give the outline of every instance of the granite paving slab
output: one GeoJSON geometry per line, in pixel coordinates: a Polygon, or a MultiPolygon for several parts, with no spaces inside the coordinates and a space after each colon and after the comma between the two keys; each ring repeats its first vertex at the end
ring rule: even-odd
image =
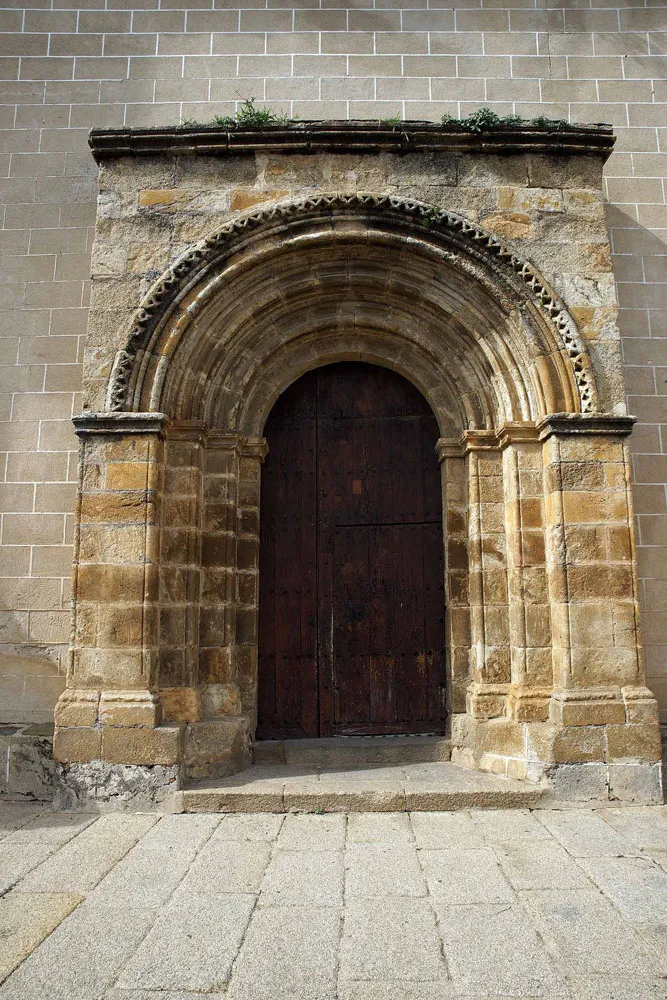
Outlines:
{"type": "MultiPolygon", "coordinates": [[[[239,1000],[656,1000],[667,999],[667,883],[664,809],[465,809],[447,812],[260,813],[106,814],[78,826],[49,812],[6,816],[7,835],[0,843],[0,871],[7,892],[0,900],[0,1000],[200,1000],[204,997],[239,1000]],[[29,839],[9,839],[32,823],[29,839]]],[[[330,778],[316,778],[322,789],[330,778]]]]}
{"type": "Polygon", "coordinates": [[[25,894],[15,890],[0,899],[0,984],[4,981],[7,977],[62,921],[83,900],[79,895],[50,893],[40,894],[25,894]]]}
{"type": "Polygon", "coordinates": [[[122,988],[140,988],[158,991],[177,990],[211,992],[220,991],[228,982],[234,960],[240,946],[255,903],[254,897],[247,895],[218,895],[206,894],[179,898],[163,909],[150,932],[127,964],[118,978],[116,986],[122,988]]]}
{"type": "Polygon", "coordinates": [[[337,907],[342,905],[344,873],[342,852],[301,850],[303,851],[276,851],[268,867],[261,885],[260,905],[337,907]]]}
{"type": "Polygon", "coordinates": [[[226,995],[229,1000],[315,1000],[335,1000],[338,944],[341,918],[340,908],[327,909],[297,906],[276,906],[255,910],[234,968],[231,981],[226,995]]]}
{"type": "Polygon", "coordinates": [[[121,968],[137,948],[154,920],[154,913],[148,910],[126,909],[120,921],[118,909],[92,905],[86,902],[77,907],[37,948],[0,987],[0,1000],[97,1000],[113,982],[121,968]]]}

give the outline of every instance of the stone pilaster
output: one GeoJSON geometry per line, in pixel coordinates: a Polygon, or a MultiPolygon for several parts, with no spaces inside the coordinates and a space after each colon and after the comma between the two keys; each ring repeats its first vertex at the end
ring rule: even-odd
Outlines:
{"type": "Polygon", "coordinates": [[[471,625],[471,681],[467,694],[467,709],[472,718],[486,719],[505,715],[510,679],[509,631],[502,458],[495,431],[465,431],[463,437],[468,473],[468,518],[469,594],[471,625]]]}
{"type": "Polygon", "coordinates": [[[603,761],[609,766],[607,780],[612,794],[618,764],[651,765],[660,760],[660,743],[656,703],[645,686],[639,627],[632,512],[627,441],[634,418],[608,415],[556,415],[544,419],[539,427],[544,449],[544,479],[548,577],[552,620],[554,689],[549,708],[549,718],[557,728],[561,759],[603,761]]]}
{"type": "Polygon", "coordinates": [[[197,422],[170,424],[165,449],[165,480],[162,510],[162,537],[160,567],[160,624],[159,679],[160,694],[165,718],[179,722],[196,722],[203,714],[199,681],[198,647],[201,586],[201,546],[203,467],[206,437],[203,425],[197,422]]]}
{"type": "Polygon", "coordinates": [[[504,483],[510,641],[511,683],[508,700],[508,715],[518,721],[546,720],[552,685],[551,625],[545,554],[543,485],[542,480],[542,447],[536,425],[529,423],[504,424],[499,433],[500,445],[503,451],[503,479],[504,483]]]}
{"type": "Polygon", "coordinates": [[[86,761],[99,759],[114,763],[174,764],[179,758],[180,734],[178,728],[161,727],[162,709],[157,691],[159,662],[159,562],[164,470],[164,434],[167,418],[161,414],[129,413],[83,414],[73,420],[80,440],[79,477],[75,550],[73,637],[66,689],[56,705],[54,755],[58,761],[86,761]]]}
{"type": "Polygon", "coordinates": [[[448,657],[446,710],[454,715],[466,712],[466,695],[470,679],[471,637],[470,626],[468,534],[468,495],[464,451],[460,442],[442,438],[437,441],[436,450],[441,467],[443,507],[443,533],[445,548],[445,617],[448,657]]]}

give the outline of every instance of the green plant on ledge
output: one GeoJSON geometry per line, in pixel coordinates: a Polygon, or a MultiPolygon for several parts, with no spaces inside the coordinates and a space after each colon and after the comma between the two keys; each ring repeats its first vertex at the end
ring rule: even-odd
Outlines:
{"type": "Polygon", "coordinates": [[[523,119],[520,115],[499,116],[487,107],[483,107],[464,118],[456,118],[445,114],[440,121],[443,125],[456,127],[465,130],[479,133],[498,129],[513,128],[519,128],[523,126],[535,126],[548,131],[561,131],[569,127],[569,122],[562,119],[550,119],[544,116],[539,116],[533,119],[523,119]]]}
{"type": "Polygon", "coordinates": [[[234,116],[215,116],[210,123],[203,123],[191,118],[182,119],[180,127],[194,127],[204,124],[213,124],[225,128],[262,128],[286,124],[290,119],[285,116],[279,116],[269,109],[255,106],[256,97],[251,97],[242,101],[234,116]]]}

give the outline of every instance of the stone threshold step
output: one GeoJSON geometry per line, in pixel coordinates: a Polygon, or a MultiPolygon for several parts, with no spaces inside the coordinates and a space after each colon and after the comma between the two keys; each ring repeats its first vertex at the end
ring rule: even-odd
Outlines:
{"type": "Polygon", "coordinates": [[[472,808],[524,808],[536,805],[546,792],[538,786],[463,768],[448,762],[369,766],[351,769],[253,765],[244,771],[230,777],[195,784],[175,794],[173,809],[182,812],[348,812],[445,811],[472,808]]]}
{"type": "Polygon", "coordinates": [[[389,764],[442,762],[451,759],[452,742],[441,735],[428,734],[423,735],[371,736],[356,736],[313,739],[267,740],[255,742],[253,748],[253,762],[259,765],[309,765],[322,767],[351,766],[370,764],[389,764]]]}

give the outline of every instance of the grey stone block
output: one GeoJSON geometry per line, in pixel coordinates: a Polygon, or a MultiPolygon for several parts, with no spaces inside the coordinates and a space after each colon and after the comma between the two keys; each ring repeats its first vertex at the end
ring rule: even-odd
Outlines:
{"type": "Polygon", "coordinates": [[[270,845],[261,842],[237,841],[211,843],[204,848],[188,872],[178,889],[178,898],[194,893],[200,894],[241,893],[258,893],[266,869],[269,862],[271,850],[270,845]]]}
{"type": "Polygon", "coordinates": [[[198,851],[201,847],[211,836],[221,821],[221,817],[217,815],[208,815],[204,814],[189,816],[185,814],[165,815],[145,834],[140,843],[143,849],[169,849],[177,851],[182,849],[198,851]]]}
{"type": "Polygon", "coordinates": [[[44,843],[58,846],[64,844],[76,836],[93,823],[95,818],[91,816],[79,816],[66,813],[42,812],[29,822],[9,835],[4,842],[35,843],[44,843]]]}
{"type": "Polygon", "coordinates": [[[227,993],[228,1000],[314,1000],[335,1000],[337,952],[340,929],[340,911],[336,909],[280,906],[255,910],[238,958],[227,993]]]}
{"type": "Polygon", "coordinates": [[[419,852],[420,862],[425,874],[429,891],[433,897],[444,900],[451,904],[494,903],[513,903],[516,899],[515,893],[505,877],[496,858],[490,848],[468,850],[458,849],[436,850],[423,850],[419,852]]]}
{"type": "Polygon", "coordinates": [[[81,896],[70,894],[26,894],[13,890],[0,900],[0,940],[2,944],[0,951],[0,984],[37,946],[41,941],[57,927],[82,900],[81,896]]]}
{"type": "Polygon", "coordinates": [[[538,928],[547,945],[556,949],[568,966],[568,975],[584,977],[619,977],[636,975],[639,969],[648,977],[659,973],[659,963],[639,939],[629,922],[623,918],[596,888],[584,889],[566,889],[534,890],[521,893],[521,897],[535,919],[538,928]]]}
{"type": "Polygon", "coordinates": [[[541,826],[538,819],[540,812],[533,813],[525,809],[494,809],[475,811],[472,815],[476,832],[482,835],[485,841],[489,843],[501,843],[507,841],[514,843],[520,840],[537,841],[547,841],[551,839],[550,833],[541,826]]]}
{"type": "Polygon", "coordinates": [[[587,888],[590,884],[585,873],[560,845],[553,842],[537,841],[538,842],[520,841],[514,844],[508,842],[495,846],[495,852],[506,876],[515,889],[544,889],[587,888]]]}
{"type": "Polygon", "coordinates": [[[638,808],[630,807],[620,809],[601,809],[598,814],[618,832],[637,847],[641,849],[658,849],[667,850],[667,807],[662,806],[638,808]]]}
{"type": "Polygon", "coordinates": [[[4,841],[0,850],[0,896],[20,882],[20,880],[44,861],[57,850],[57,845],[53,844],[33,843],[29,844],[21,843],[8,843],[4,841]]]}
{"type": "Polygon", "coordinates": [[[180,897],[162,911],[152,929],[124,969],[116,983],[117,988],[138,988],[154,990],[185,990],[211,992],[222,989],[228,981],[234,959],[242,941],[254,904],[254,898],[245,895],[203,896],[180,897]]]}
{"type": "Polygon", "coordinates": [[[662,761],[654,764],[643,763],[609,764],[608,769],[609,799],[628,803],[658,804],[664,801],[662,777],[663,766],[662,761]]]}
{"type": "Polygon", "coordinates": [[[128,907],[158,909],[167,902],[183,879],[194,860],[195,851],[182,848],[178,851],[154,847],[143,849],[143,841],[116,864],[89,896],[90,900],[98,904],[123,908],[128,907]]]}
{"type": "Polygon", "coordinates": [[[44,807],[39,804],[10,802],[0,800],[0,840],[4,839],[11,833],[25,825],[41,813],[44,807]]]}
{"type": "Polygon", "coordinates": [[[631,921],[661,924],[667,923],[667,873],[646,858],[632,857],[623,858],[594,858],[582,860],[580,864],[619,911],[631,921]]]}
{"type": "Polygon", "coordinates": [[[347,844],[360,843],[383,843],[401,845],[414,844],[414,838],[408,814],[403,813],[350,813],[347,818],[347,844]]]}
{"type": "Polygon", "coordinates": [[[432,981],[441,978],[446,981],[447,975],[432,908],[426,899],[385,898],[379,906],[377,900],[353,899],[347,901],[340,955],[340,980],[381,980],[432,981]]]}
{"type": "Polygon", "coordinates": [[[158,819],[153,815],[129,815],[113,814],[100,818],[26,877],[22,885],[22,890],[35,892],[54,891],[86,893],[95,887],[158,819]]]}
{"type": "Polygon", "coordinates": [[[441,849],[456,848],[467,849],[480,848],[484,846],[483,840],[476,829],[473,821],[468,813],[463,812],[415,812],[410,814],[411,823],[414,831],[417,847],[425,849],[441,849]]]}
{"type": "Polygon", "coordinates": [[[505,997],[516,996],[541,997],[547,995],[569,997],[569,991],[543,943],[532,926],[524,909],[519,903],[515,905],[479,904],[471,906],[451,906],[443,899],[434,903],[449,972],[454,985],[461,994],[505,997]]]}
{"type": "Polygon", "coordinates": [[[18,968],[0,988],[0,999],[9,1000],[99,1000],[144,936],[154,918],[152,911],[126,909],[120,921],[117,908],[99,907],[84,903],[75,910],[18,968]]]}
{"type": "Polygon", "coordinates": [[[277,840],[277,847],[282,850],[303,850],[305,846],[309,850],[341,850],[345,844],[346,822],[346,816],[339,814],[326,815],[308,814],[291,814],[286,817],[277,840]]]}
{"type": "Polygon", "coordinates": [[[211,844],[224,842],[230,840],[246,840],[254,842],[267,842],[274,841],[277,837],[285,818],[282,814],[258,813],[240,813],[223,816],[218,828],[211,838],[211,844]]]}
{"type": "Polygon", "coordinates": [[[584,809],[574,810],[544,810],[535,814],[544,826],[566,849],[571,855],[582,858],[601,856],[629,856],[637,853],[638,848],[616,831],[597,814],[584,809]]]}
{"type": "Polygon", "coordinates": [[[547,774],[556,798],[565,801],[582,801],[604,802],[608,798],[607,789],[607,765],[595,763],[581,763],[577,764],[562,764],[549,769],[547,774]]]}
{"type": "Polygon", "coordinates": [[[342,905],[343,883],[343,852],[276,851],[267,871],[261,886],[260,905],[291,905],[302,906],[334,907],[342,905]]]}
{"type": "Polygon", "coordinates": [[[418,897],[426,895],[426,884],[418,861],[416,848],[411,846],[400,846],[388,844],[349,844],[345,853],[345,887],[346,899],[354,897],[370,897],[403,896],[418,897]]]}

